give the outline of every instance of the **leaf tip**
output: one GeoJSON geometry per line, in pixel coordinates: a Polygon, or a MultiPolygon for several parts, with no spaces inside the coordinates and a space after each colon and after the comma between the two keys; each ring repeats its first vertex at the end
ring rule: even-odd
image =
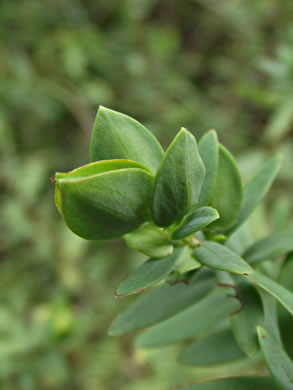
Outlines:
{"type": "Polygon", "coordinates": [[[217,131],[215,129],[211,129],[207,131],[206,134],[207,135],[212,135],[217,138],[217,131]]]}
{"type": "Polygon", "coordinates": [[[187,128],[183,127],[181,127],[177,135],[178,136],[174,138],[178,138],[177,137],[179,138],[183,136],[188,137],[190,134],[191,136],[191,134],[187,128]]]}
{"type": "Polygon", "coordinates": [[[109,109],[102,105],[99,105],[98,109],[98,113],[100,111],[109,111],[109,109]]]}
{"type": "Polygon", "coordinates": [[[257,330],[258,337],[264,339],[266,339],[267,335],[267,333],[264,328],[260,327],[262,326],[257,326],[256,330],[257,330]]]}
{"type": "Polygon", "coordinates": [[[118,317],[113,320],[115,321],[113,321],[108,329],[107,334],[108,336],[113,337],[121,335],[124,332],[119,332],[119,326],[117,326],[117,320],[120,318],[118,317]]]}
{"type": "Polygon", "coordinates": [[[180,130],[175,138],[176,140],[177,136],[179,138],[183,136],[185,136],[186,138],[190,137],[188,138],[192,137],[192,139],[195,139],[194,135],[186,128],[185,127],[181,127],[180,130]]]}
{"type": "Polygon", "coordinates": [[[124,292],[119,292],[119,287],[121,286],[118,286],[114,291],[114,297],[117,298],[121,298],[136,294],[137,294],[144,291],[146,289],[144,288],[138,289],[130,292],[122,293],[124,292]]]}

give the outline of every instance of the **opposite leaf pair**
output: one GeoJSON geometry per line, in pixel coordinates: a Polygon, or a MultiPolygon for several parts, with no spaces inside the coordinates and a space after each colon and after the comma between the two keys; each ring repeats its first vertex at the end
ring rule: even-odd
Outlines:
{"type": "MultiPolygon", "coordinates": [[[[136,121],[122,114],[101,107],[98,112],[94,126],[90,147],[91,163],[67,173],[56,173],[56,204],[70,229],[79,236],[91,240],[105,240],[121,236],[134,231],[142,225],[148,222],[152,228],[174,226],[182,221],[183,217],[187,216],[179,231],[174,233],[172,239],[177,240],[202,228],[219,217],[217,211],[209,208],[194,210],[200,206],[205,206],[210,202],[215,185],[218,161],[218,144],[215,132],[209,132],[202,140],[199,151],[194,136],[185,129],[181,129],[165,153],[156,139],[148,130],[136,121]]],[[[220,155],[229,153],[220,148],[220,155]]],[[[235,214],[235,205],[231,205],[235,214]]]]}

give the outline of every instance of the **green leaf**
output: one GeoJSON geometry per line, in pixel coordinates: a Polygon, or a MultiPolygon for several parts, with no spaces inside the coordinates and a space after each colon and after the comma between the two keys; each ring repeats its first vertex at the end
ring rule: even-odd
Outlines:
{"type": "Polygon", "coordinates": [[[216,183],[214,189],[210,203],[211,206],[219,211],[220,218],[211,225],[211,228],[216,229],[227,229],[233,225],[238,217],[242,202],[242,182],[238,167],[232,155],[221,145],[219,145],[219,159],[216,183]]]}
{"type": "Polygon", "coordinates": [[[214,130],[210,130],[210,131],[203,135],[199,142],[198,146],[200,155],[202,159],[206,169],[206,173],[202,188],[200,194],[198,201],[198,207],[208,205],[211,199],[214,188],[216,182],[218,166],[219,154],[217,134],[214,130]]]}
{"type": "MultiPolygon", "coordinates": [[[[193,254],[193,249],[189,248],[190,252],[188,253],[187,251],[185,258],[184,257],[184,261],[180,262],[174,269],[174,272],[177,272],[180,273],[178,274],[183,276],[183,279],[185,278],[184,275],[186,273],[203,267],[202,266],[194,257],[193,254]]],[[[182,280],[182,277],[180,277],[181,278],[182,280]]]]}
{"type": "Polygon", "coordinates": [[[201,246],[194,250],[194,254],[196,259],[202,264],[210,268],[222,271],[227,271],[232,273],[241,274],[250,274],[255,271],[238,255],[222,245],[215,242],[209,241],[204,241],[201,246]]]}
{"type": "Polygon", "coordinates": [[[196,303],[178,314],[164,321],[145,331],[137,340],[137,346],[141,348],[148,348],[157,347],[174,343],[196,336],[200,336],[217,325],[222,320],[226,318],[235,311],[240,309],[240,305],[238,300],[234,298],[234,289],[227,287],[220,287],[213,292],[196,303]]]}
{"type": "Polygon", "coordinates": [[[252,179],[247,185],[244,190],[243,201],[239,216],[235,224],[232,228],[231,231],[235,230],[246,220],[261,201],[271,186],[273,181],[277,174],[280,168],[282,160],[280,156],[275,156],[266,163],[262,168],[252,179]]]}
{"type": "Polygon", "coordinates": [[[135,231],[124,236],[124,238],[128,246],[132,249],[141,252],[150,257],[155,258],[159,258],[166,257],[171,255],[173,251],[173,245],[170,244],[169,241],[168,233],[162,229],[150,224],[145,224],[135,231]]]}
{"type": "Polygon", "coordinates": [[[218,211],[210,207],[202,207],[197,209],[193,212],[185,217],[181,225],[178,229],[174,231],[172,235],[172,239],[179,240],[177,239],[182,239],[200,230],[201,230],[215,220],[219,218],[218,211]]]}
{"type": "Polygon", "coordinates": [[[56,179],[66,178],[68,179],[73,178],[83,178],[101,173],[124,169],[129,168],[136,168],[148,170],[147,168],[137,162],[129,160],[112,160],[110,161],[101,161],[88,164],[80,167],[69,172],[63,173],[57,172],[55,176],[56,180],[55,191],[55,201],[58,211],[63,215],[62,206],[62,200],[60,190],[58,184],[59,181],[56,179]]]}
{"type": "Polygon", "coordinates": [[[293,108],[292,97],[284,96],[283,102],[282,100],[279,105],[274,111],[269,121],[265,130],[265,135],[264,133],[265,140],[267,140],[271,143],[276,143],[284,137],[290,130],[292,125],[293,119],[293,108]]]}
{"type": "MultiPolygon", "coordinates": [[[[215,277],[219,285],[229,285],[235,288],[235,285],[234,280],[231,274],[225,271],[215,271],[215,277]]],[[[205,267],[202,268],[205,269],[205,267]]]]}
{"type": "Polygon", "coordinates": [[[235,341],[233,334],[230,329],[228,329],[217,333],[209,335],[203,339],[196,342],[190,345],[181,352],[179,356],[179,361],[184,364],[189,365],[203,366],[204,365],[213,365],[222,364],[236,359],[240,359],[245,356],[235,341]]]}
{"type": "Polygon", "coordinates": [[[277,390],[277,388],[270,378],[266,377],[239,377],[241,378],[236,378],[222,379],[215,381],[199,384],[182,386],[173,389],[176,390],[277,390]]]}
{"type": "Polygon", "coordinates": [[[215,280],[211,278],[195,283],[187,285],[183,283],[179,283],[174,285],[164,284],[152,290],[147,294],[136,301],[123,313],[118,316],[112,325],[110,331],[109,330],[110,335],[119,335],[135,331],[155,324],[173,316],[198,301],[204,296],[208,294],[213,287],[215,287],[215,280]]]}
{"type": "MultiPolygon", "coordinates": [[[[278,316],[277,303],[278,303],[275,298],[264,290],[258,287],[258,291],[261,298],[264,311],[264,321],[263,325],[268,332],[273,336],[275,340],[281,343],[281,338],[278,321],[279,323],[278,316]]],[[[291,317],[290,315],[291,314],[286,311],[287,314],[291,317]]]]}
{"type": "Polygon", "coordinates": [[[291,291],[293,292],[293,276],[292,278],[293,272],[293,252],[291,252],[287,257],[282,267],[282,272],[280,278],[280,283],[285,287],[291,291]]]}
{"type": "Polygon", "coordinates": [[[253,356],[259,348],[256,331],[256,327],[263,324],[264,316],[262,303],[256,290],[247,280],[240,276],[235,278],[237,293],[242,304],[242,310],[230,317],[231,327],[235,338],[242,351],[249,357],[253,356]]]}
{"type": "Polygon", "coordinates": [[[204,178],[205,173],[205,169],[197,148],[196,141],[192,134],[185,129],[181,129],[167,150],[155,176],[155,182],[153,194],[152,209],[153,218],[157,225],[162,226],[168,226],[182,218],[197,202],[204,178]]]}
{"type": "Polygon", "coordinates": [[[271,208],[270,223],[272,227],[272,231],[280,231],[288,229],[291,223],[292,223],[291,216],[291,197],[289,193],[286,195],[278,196],[273,203],[272,207],[271,208]]]}
{"type": "Polygon", "coordinates": [[[91,240],[104,240],[119,237],[136,229],[150,218],[149,213],[150,196],[153,184],[153,176],[145,170],[134,168],[128,168],[114,171],[106,172],[86,177],[66,178],[57,178],[56,182],[61,195],[62,203],[62,211],[66,223],[71,230],[80,237],[91,240]]]}
{"type": "Polygon", "coordinates": [[[273,378],[280,387],[281,390],[293,390],[293,363],[280,344],[276,342],[268,332],[262,327],[258,327],[257,330],[260,345],[263,352],[266,363],[271,374],[273,378]]]}
{"type": "Polygon", "coordinates": [[[90,157],[91,161],[118,159],[127,159],[137,161],[145,166],[155,173],[160,162],[163,156],[163,149],[157,140],[145,127],[135,120],[125,115],[106,108],[100,105],[95,121],[91,137],[90,150],[90,157]]]}
{"type": "Polygon", "coordinates": [[[230,235],[228,239],[225,243],[226,248],[227,247],[238,254],[238,255],[242,256],[245,251],[248,247],[252,245],[252,238],[251,238],[246,224],[243,224],[234,232],[230,235]]]}
{"type": "Polygon", "coordinates": [[[260,240],[248,248],[245,252],[243,256],[247,262],[251,263],[256,263],[267,260],[274,259],[293,250],[293,229],[291,229],[286,231],[275,233],[260,240]]]}
{"type": "Polygon", "coordinates": [[[214,271],[210,269],[205,267],[201,267],[198,271],[193,274],[191,278],[191,283],[195,283],[201,281],[201,280],[205,280],[210,278],[214,278],[215,276],[215,271],[214,271]]]}
{"type": "Polygon", "coordinates": [[[134,294],[140,292],[145,289],[149,287],[158,283],[167,277],[174,268],[181,258],[184,253],[184,249],[180,248],[179,249],[175,249],[172,255],[165,258],[159,259],[150,259],[141,265],[127,278],[121,282],[116,291],[116,296],[124,296],[134,294]]]}
{"type": "Polygon", "coordinates": [[[288,290],[284,287],[271,279],[265,276],[258,272],[256,272],[253,274],[248,276],[249,280],[250,280],[266,291],[279,301],[293,316],[293,293],[288,290]]]}

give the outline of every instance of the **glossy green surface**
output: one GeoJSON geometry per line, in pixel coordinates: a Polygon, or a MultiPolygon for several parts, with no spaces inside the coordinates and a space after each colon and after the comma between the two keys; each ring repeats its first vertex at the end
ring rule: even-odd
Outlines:
{"type": "Polygon", "coordinates": [[[250,357],[254,355],[259,348],[256,331],[256,327],[264,324],[264,312],[262,302],[256,289],[246,280],[242,276],[238,277],[233,276],[238,295],[242,305],[242,310],[230,317],[231,327],[235,338],[240,347],[245,354],[250,357]]]}
{"type": "Polygon", "coordinates": [[[152,203],[152,213],[155,223],[160,226],[168,226],[175,222],[179,221],[197,202],[203,182],[205,174],[205,168],[199,154],[196,141],[193,135],[185,129],[181,129],[167,150],[155,176],[155,180],[152,203]]]}
{"type": "Polygon", "coordinates": [[[234,311],[239,310],[240,306],[238,300],[233,297],[234,293],[234,290],[228,287],[221,287],[202,299],[198,302],[171,318],[166,320],[159,324],[152,327],[144,332],[137,340],[137,346],[140,348],[153,348],[178,342],[195,337],[199,336],[212,329],[222,320],[229,317],[234,311]]]}
{"type": "Polygon", "coordinates": [[[184,238],[200,230],[201,230],[214,221],[219,218],[218,211],[210,207],[202,207],[197,209],[193,212],[185,217],[182,222],[181,226],[172,233],[172,238],[176,240],[184,238]]]}
{"type": "Polygon", "coordinates": [[[214,286],[215,288],[215,281],[212,279],[208,279],[187,285],[183,283],[173,284],[164,284],[152,290],[144,296],[140,298],[116,318],[109,331],[111,335],[118,335],[127,333],[141,329],[155,324],[173,316],[189,307],[209,293],[214,286]]]}
{"type": "Polygon", "coordinates": [[[128,116],[101,106],[98,111],[95,121],[91,137],[90,150],[90,157],[91,161],[114,159],[127,159],[136,161],[147,166],[154,174],[163,156],[163,150],[159,143],[152,133],[137,121],[128,116]]]}
{"type": "Polygon", "coordinates": [[[256,271],[254,274],[248,276],[251,281],[256,284],[270,294],[276,299],[278,300],[280,304],[284,306],[292,315],[293,313],[293,293],[278,283],[266,276],[256,271]]]}
{"type": "Polygon", "coordinates": [[[216,183],[219,155],[218,141],[217,134],[214,130],[210,130],[210,131],[203,135],[198,144],[199,153],[202,159],[206,169],[206,173],[203,185],[200,194],[198,201],[198,207],[208,205],[211,199],[214,187],[216,183]]]}
{"type": "Polygon", "coordinates": [[[62,214],[62,200],[61,195],[58,184],[59,180],[63,178],[67,179],[74,178],[85,178],[89,176],[96,175],[102,173],[107,172],[129,168],[135,168],[144,169],[148,170],[144,166],[134,161],[126,160],[113,160],[109,161],[101,161],[87,164],[73,170],[69,172],[64,173],[58,172],[55,175],[56,182],[55,189],[55,202],[59,212],[62,214]]]}
{"type": "Polygon", "coordinates": [[[149,211],[150,197],[153,180],[153,176],[144,170],[135,168],[129,168],[121,170],[108,172],[82,178],[63,178],[57,179],[57,186],[61,193],[62,205],[62,210],[66,224],[76,234],[83,238],[91,240],[102,240],[109,239],[121,236],[136,229],[149,218],[149,211]]]}
{"type": "Polygon", "coordinates": [[[137,293],[145,289],[158,283],[167,277],[175,267],[176,263],[180,260],[180,258],[183,254],[183,249],[175,249],[173,254],[167,257],[159,259],[150,259],[141,265],[136,268],[126,279],[121,282],[117,288],[116,293],[117,296],[122,296],[137,293]]]}
{"type": "Polygon", "coordinates": [[[250,265],[245,262],[241,257],[234,252],[227,248],[215,242],[209,241],[205,241],[194,251],[194,255],[197,260],[202,264],[210,268],[222,271],[227,271],[232,273],[241,274],[249,274],[254,272],[250,265]]]}
{"type": "Polygon", "coordinates": [[[224,146],[219,145],[219,158],[216,182],[214,188],[210,203],[209,204],[218,211],[220,218],[211,225],[211,228],[224,230],[233,225],[237,219],[241,208],[243,195],[242,182],[238,166],[234,158],[224,146]]]}
{"type": "Polygon", "coordinates": [[[262,327],[258,327],[257,330],[259,342],[265,359],[269,370],[276,383],[281,390],[293,390],[293,363],[280,344],[274,340],[270,334],[262,327]]]}
{"type": "Polygon", "coordinates": [[[192,365],[199,366],[223,364],[233,360],[244,358],[245,356],[240,348],[236,342],[230,329],[229,329],[210,335],[190,345],[181,352],[178,358],[181,363],[188,365],[192,365]]]}

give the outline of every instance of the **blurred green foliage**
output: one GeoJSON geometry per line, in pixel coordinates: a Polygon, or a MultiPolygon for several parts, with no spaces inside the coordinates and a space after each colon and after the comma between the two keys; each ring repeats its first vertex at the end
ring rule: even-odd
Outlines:
{"type": "Polygon", "coordinates": [[[1,230],[0,245],[0,381],[2,390],[125,390],[162,389],[192,379],[196,370],[176,367],[174,347],[154,353],[134,350],[131,337],[116,339],[107,337],[107,329],[114,317],[131,299],[114,301],[113,289],[132,266],[142,260],[129,252],[121,241],[109,244],[88,243],[73,235],[66,227],[54,207],[53,190],[48,178],[56,171],[67,171],[88,161],[88,141],[97,106],[101,104],[134,117],[150,128],[166,147],[181,126],[189,128],[197,137],[210,128],[216,128],[223,143],[238,155],[242,170],[247,177],[274,151],[281,151],[285,158],[281,174],[269,200],[270,214],[259,209],[253,218],[264,222],[254,235],[261,236],[273,226],[282,229],[289,222],[293,175],[293,57],[292,0],[259,0],[254,2],[203,0],[97,0],[53,0],[49,2],[1,0],[0,5],[0,226],[1,230]]]}

